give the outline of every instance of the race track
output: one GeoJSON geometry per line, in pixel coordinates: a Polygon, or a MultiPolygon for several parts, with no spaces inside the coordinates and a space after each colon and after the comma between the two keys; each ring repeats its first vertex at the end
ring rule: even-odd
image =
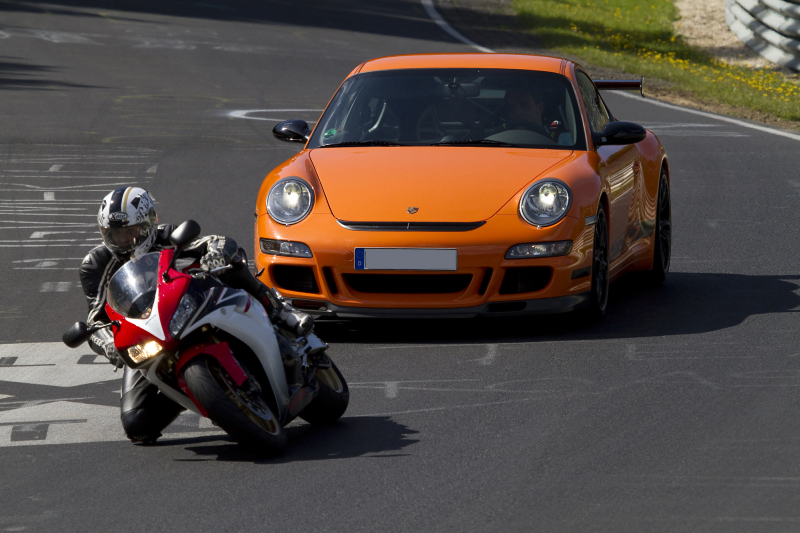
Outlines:
{"type": "Polygon", "coordinates": [[[351,405],[339,425],[318,429],[297,421],[288,428],[288,453],[269,461],[247,455],[207,421],[184,413],[154,448],[133,447],[125,439],[117,418],[121,376],[85,347],[71,351],[59,343],[62,331],[86,314],[76,270],[81,259],[100,239],[94,216],[101,197],[116,187],[135,183],[152,191],[162,223],[196,219],[206,232],[230,235],[252,253],[254,197],[266,172],[298,150],[273,138],[270,130],[281,118],[315,120],[343,78],[358,64],[371,57],[409,53],[474,51],[435,24],[418,0],[269,1],[101,2],[95,0],[0,2],[0,265],[3,269],[0,314],[0,531],[385,531],[708,532],[797,531],[800,526],[800,398],[798,218],[800,140],[618,94],[604,95],[617,118],[639,122],[658,134],[670,155],[674,234],[672,270],[664,287],[650,290],[627,278],[612,285],[609,315],[599,326],[576,325],[570,317],[452,321],[333,321],[317,327],[351,386],[351,405]]]}

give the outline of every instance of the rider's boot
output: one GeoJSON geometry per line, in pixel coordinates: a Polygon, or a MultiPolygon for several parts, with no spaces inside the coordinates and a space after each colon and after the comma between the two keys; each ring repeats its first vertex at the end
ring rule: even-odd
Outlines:
{"type": "Polygon", "coordinates": [[[292,306],[288,304],[279,297],[276,292],[263,284],[259,291],[258,298],[264,307],[273,322],[280,327],[292,333],[298,337],[303,337],[310,333],[313,327],[314,320],[312,316],[296,309],[292,306]]]}

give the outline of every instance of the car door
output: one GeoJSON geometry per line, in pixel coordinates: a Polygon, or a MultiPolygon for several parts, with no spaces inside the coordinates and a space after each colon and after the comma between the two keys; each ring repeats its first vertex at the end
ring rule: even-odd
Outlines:
{"type": "MultiPolygon", "coordinates": [[[[609,259],[613,261],[626,251],[630,243],[629,232],[633,222],[630,217],[637,176],[639,153],[635,145],[604,145],[597,148],[597,153],[601,161],[598,171],[602,180],[608,184],[609,196],[609,259]]],[[[576,76],[583,105],[593,133],[600,133],[612,119],[595,86],[587,74],[577,69],[576,76]]]]}

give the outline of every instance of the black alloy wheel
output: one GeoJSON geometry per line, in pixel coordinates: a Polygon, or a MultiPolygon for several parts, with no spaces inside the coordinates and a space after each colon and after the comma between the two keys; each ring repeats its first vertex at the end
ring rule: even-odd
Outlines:
{"type": "Polygon", "coordinates": [[[251,387],[239,386],[214,357],[201,355],[188,363],[183,371],[184,378],[191,392],[208,413],[210,418],[236,441],[255,452],[266,455],[274,455],[282,452],[286,444],[286,436],[282,426],[259,392],[251,387]]]}
{"type": "Polygon", "coordinates": [[[609,240],[607,218],[602,203],[598,208],[594,234],[591,288],[591,298],[588,311],[590,318],[597,319],[602,318],[606,311],[608,302],[609,286],[609,240]]]}
{"type": "Polygon", "coordinates": [[[654,252],[653,267],[649,274],[650,280],[654,286],[661,285],[664,281],[669,271],[671,255],[671,203],[669,185],[667,179],[666,171],[662,169],[659,183],[658,198],[654,235],[654,252]]]}

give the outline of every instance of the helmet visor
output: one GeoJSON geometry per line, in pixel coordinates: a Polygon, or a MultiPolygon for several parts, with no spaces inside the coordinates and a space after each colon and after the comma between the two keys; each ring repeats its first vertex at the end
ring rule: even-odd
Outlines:
{"type": "Polygon", "coordinates": [[[142,222],[142,223],[126,227],[115,227],[107,228],[101,227],[100,231],[105,244],[111,251],[123,254],[131,253],[136,247],[147,239],[152,230],[150,222],[142,222]]]}

